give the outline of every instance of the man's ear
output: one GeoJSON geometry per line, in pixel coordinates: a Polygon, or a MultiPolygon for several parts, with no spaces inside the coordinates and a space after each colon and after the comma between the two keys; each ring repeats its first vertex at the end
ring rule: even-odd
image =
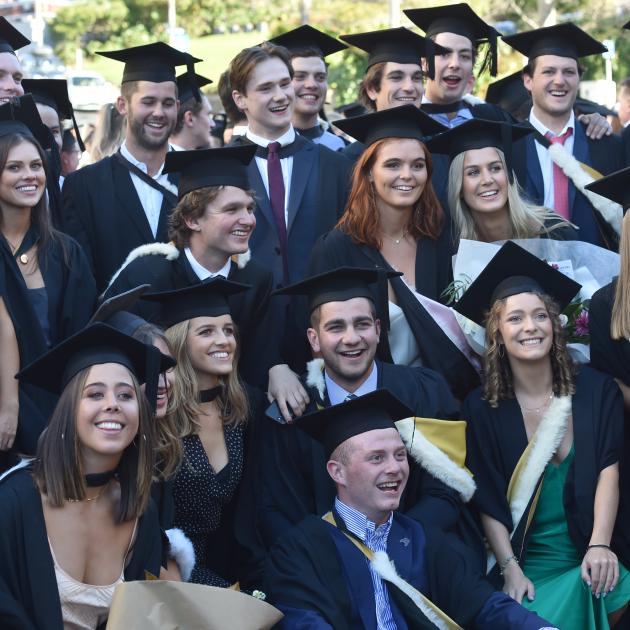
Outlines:
{"type": "Polygon", "coordinates": [[[197,232],[201,231],[201,227],[199,224],[199,218],[188,216],[184,218],[184,221],[187,227],[191,230],[197,232]]]}
{"type": "Polygon", "coordinates": [[[332,479],[335,483],[341,485],[345,485],[345,471],[344,467],[341,463],[334,460],[329,460],[326,465],[328,473],[332,479]]]}
{"type": "Polygon", "coordinates": [[[523,74],[523,82],[524,86],[527,90],[527,91],[531,93],[532,89],[532,85],[533,79],[531,75],[524,73],[523,74]]]}
{"type": "Polygon", "coordinates": [[[243,94],[236,90],[232,90],[232,97],[236,105],[241,111],[246,112],[246,98],[243,94]]]}
{"type": "Polygon", "coordinates": [[[307,337],[312,349],[314,353],[320,353],[320,346],[319,339],[317,331],[313,328],[309,327],[307,330],[307,337]]]}
{"type": "Polygon", "coordinates": [[[127,103],[125,99],[122,95],[119,95],[116,100],[116,108],[120,115],[123,116],[127,115],[128,112],[127,103]]]}
{"type": "Polygon", "coordinates": [[[189,110],[184,113],[183,118],[183,122],[185,127],[190,127],[194,126],[195,119],[193,114],[191,110],[189,110]]]}
{"type": "Polygon", "coordinates": [[[375,319],[375,327],[377,336],[379,339],[380,341],[381,326],[380,319],[376,318],[378,319],[375,319]]]}

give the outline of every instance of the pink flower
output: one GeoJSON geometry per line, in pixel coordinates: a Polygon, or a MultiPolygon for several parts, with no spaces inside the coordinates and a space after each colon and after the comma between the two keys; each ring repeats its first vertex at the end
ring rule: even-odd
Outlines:
{"type": "Polygon", "coordinates": [[[574,323],[575,327],[575,332],[577,336],[587,336],[589,333],[589,315],[587,310],[583,310],[576,318],[574,323]]]}

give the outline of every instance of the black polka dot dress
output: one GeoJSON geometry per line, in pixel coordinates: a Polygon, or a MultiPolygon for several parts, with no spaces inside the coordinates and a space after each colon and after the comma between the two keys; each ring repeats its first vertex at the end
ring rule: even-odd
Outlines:
{"type": "Polygon", "coordinates": [[[243,471],[244,435],[243,426],[224,427],[224,434],[229,463],[216,474],[209,462],[201,441],[197,434],[183,438],[184,460],[174,480],[173,493],[175,508],[174,526],[182,529],[191,540],[195,549],[196,563],[189,581],[220,587],[230,586],[230,582],[210,568],[213,550],[209,547],[210,535],[221,526],[223,516],[235,498],[243,471]]]}

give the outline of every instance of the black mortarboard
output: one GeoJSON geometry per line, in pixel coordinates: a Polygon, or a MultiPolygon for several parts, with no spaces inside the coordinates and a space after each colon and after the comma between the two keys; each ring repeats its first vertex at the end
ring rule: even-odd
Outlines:
{"type": "Polygon", "coordinates": [[[379,140],[387,138],[409,138],[423,140],[446,130],[447,128],[413,105],[409,104],[343,120],[335,121],[333,124],[347,134],[367,146],[379,140]]]}
{"type": "MultiPolygon", "coordinates": [[[[373,295],[368,285],[378,282],[380,271],[374,268],[339,267],[311,277],[274,291],[271,295],[307,295],[309,312],[321,305],[330,302],[351,300],[352,298],[363,297],[373,301],[373,295]]],[[[384,273],[387,278],[397,277],[404,274],[392,271],[384,273]]]]}
{"type": "Polygon", "coordinates": [[[335,111],[341,114],[346,118],[351,118],[362,115],[368,113],[368,111],[363,104],[356,101],[336,107],[335,111]]]}
{"type": "Polygon", "coordinates": [[[88,326],[65,340],[20,371],[16,377],[22,382],[29,383],[51,392],[59,394],[73,377],[82,370],[93,365],[108,363],[117,363],[125,366],[135,375],[139,382],[147,384],[147,398],[155,405],[155,394],[159,373],[167,370],[175,365],[175,361],[164,355],[155,347],[142,343],[106,324],[100,322],[88,326]]]}
{"type": "Polygon", "coordinates": [[[628,30],[630,30],[630,21],[629,21],[625,23],[622,28],[628,30]]]}
{"type": "Polygon", "coordinates": [[[233,186],[246,190],[251,188],[248,175],[247,166],[253,158],[256,152],[256,145],[245,145],[241,146],[230,146],[221,148],[186,151],[171,151],[166,154],[164,173],[179,172],[178,193],[180,199],[190,191],[210,186],[233,186]]]}
{"type": "Polygon", "coordinates": [[[479,17],[467,3],[458,3],[449,5],[403,10],[404,14],[416,25],[424,31],[427,38],[434,38],[438,33],[447,32],[463,36],[470,40],[475,47],[487,43],[489,47],[490,61],[490,72],[492,76],[496,76],[497,68],[497,40],[501,35],[496,29],[479,17]]]}
{"type": "Polygon", "coordinates": [[[504,152],[509,178],[513,182],[512,165],[512,143],[534,132],[531,126],[514,125],[504,122],[492,121],[473,118],[433,138],[427,142],[427,146],[431,152],[449,155],[451,160],[457,155],[466,151],[490,147],[496,147],[504,152]]]}
{"type": "Polygon", "coordinates": [[[32,94],[35,102],[51,107],[58,113],[60,120],[71,120],[73,124],[76,139],[81,150],[84,151],[85,149],[75,117],[73,107],[69,97],[67,83],[66,79],[25,79],[21,82],[25,92],[32,94]]]}
{"type": "Polygon", "coordinates": [[[524,87],[522,69],[488,85],[485,100],[488,103],[496,105],[502,109],[512,114],[517,111],[527,103],[531,103],[531,93],[524,87]]]}
{"type": "Polygon", "coordinates": [[[121,83],[140,80],[158,83],[169,81],[176,81],[175,66],[186,65],[188,72],[194,73],[194,63],[201,61],[187,53],[182,52],[162,42],[156,42],[150,44],[114,51],[97,52],[99,55],[125,63],[121,83]]]}
{"type": "Polygon", "coordinates": [[[132,336],[139,327],[147,323],[144,319],[128,311],[137,301],[144,294],[151,289],[151,284],[143,284],[117,295],[110,297],[102,302],[88,323],[104,322],[126,334],[132,336]]]}
{"type": "Polygon", "coordinates": [[[43,124],[32,95],[28,94],[20,97],[14,97],[0,106],[0,137],[14,133],[23,133],[36,139],[44,149],[51,148],[51,135],[47,127],[43,124]]]}
{"type": "Polygon", "coordinates": [[[307,24],[306,24],[270,39],[269,42],[287,48],[290,53],[298,53],[306,49],[313,49],[318,51],[319,55],[322,59],[329,55],[336,53],[348,47],[335,38],[307,24]]]}
{"type": "Polygon", "coordinates": [[[176,80],[178,91],[178,98],[181,104],[193,98],[199,102],[201,99],[200,87],[201,88],[214,82],[210,79],[198,74],[187,72],[178,76],[176,80]]]}
{"type": "Polygon", "coordinates": [[[296,420],[296,426],[324,445],[327,459],[338,446],[348,439],[355,436],[369,431],[383,429],[396,429],[395,421],[414,416],[414,413],[387,389],[380,389],[358,397],[350,401],[324,408],[318,411],[306,414],[296,420]]]}
{"type": "Polygon", "coordinates": [[[0,17],[0,52],[6,52],[13,53],[17,50],[26,46],[32,42],[23,35],[4,17],[0,17]]]}
{"type": "Polygon", "coordinates": [[[630,166],[605,176],[585,186],[586,189],[619,204],[625,213],[630,206],[630,166]]]}
{"type": "Polygon", "coordinates": [[[581,288],[579,284],[547,263],[511,241],[507,241],[495,255],[454,306],[455,310],[483,327],[485,315],[496,300],[527,292],[539,292],[550,296],[557,302],[560,309],[564,309],[581,288]]]}
{"type": "Polygon", "coordinates": [[[200,283],[180,289],[144,294],[141,299],[155,302],[160,304],[160,310],[157,320],[166,329],[178,323],[197,317],[216,317],[231,313],[227,297],[250,289],[251,285],[238,283],[227,280],[221,276],[217,276],[200,283]]]}
{"type": "Polygon", "coordinates": [[[446,52],[446,50],[432,41],[415,33],[404,27],[387,29],[339,36],[341,39],[351,45],[368,52],[368,68],[377,63],[384,62],[391,62],[405,64],[419,64],[422,57],[426,58],[428,65],[428,76],[434,77],[434,55],[446,52]]]}
{"type": "Polygon", "coordinates": [[[603,44],[589,35],[573,23],[569,22],[537,29],[504,37],[503,40],[512,47],[530,59],[543,55],[551,55],[572,58],[577,60],[581,57],[603,53],[608,50],[603,44]]]}

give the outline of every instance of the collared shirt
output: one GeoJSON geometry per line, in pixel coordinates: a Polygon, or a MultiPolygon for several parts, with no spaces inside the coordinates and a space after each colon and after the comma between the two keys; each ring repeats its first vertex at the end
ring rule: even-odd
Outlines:
{"type": "MultiPolygon", "coordinates": [[[[285,146],[295,141],[296,133],[292,126],[280,137],[274,140],[270,140],[254,134],[248,127],[245,135],[249,140],[257,145],[265,148],[272,142],[279,142],[281,146],[285,146]]],[[[293,155],[280,160],[283,177],[285,192],[285,223],[288,223],[288,212],[290,192],[290,186],[292,174],[293,162],[293,155]]],[[[267,166],[267,159],[256,156],[255,160],[268,196],[269,198],[269,186],[267,166]]]]}
{"type": "Polygon", "coordinates": [[[223,268],[216,272],[212,272],[200,264],[194,257],[189,247],[185,247],[184,252],[194,272],[201,281],[218,276],[222,276],[227,279],[231,268],[231,260],[229,257],[223,268]]]}
{"type": "MultiPolygon", "coordinates": [[[[546,147],[536,141],[535,145],[540,166],[543,178],[544,192],[544,196],[543,205],[548,208],[554,209],[553,163],[546,147]]],[[[567,123],[558,135],[550,130],[536,117],[532,108],[529,117],[529,121],[533,127],[543,135],[546,135],[549,131],[554,136],[564,134],[570,127],[575,133],[575,116],[572,110],[567,123]]],[[[569,154],[573,154],[574,142],[574,133],[564,141],[564,147],[569,154]]]]}
{"type": "Polygon", "coordinates": [[[232,129],[232,135],[233,137],[246,135],[248,129],[248,125],[235,125],[232,129]]]}
{"type": "MultiPolygon", "coordinates": [[[[152,187],[140,179],[137,175],[130,173],[131,178],[146,216],[154,238],[157,234],[163,197],[162,193],[152,187]]],[[[124,141],[120,149],[122,156],[145,173],[149,173],[147,167],[144,163],[137,160],[129,151],[124,141]]],[[[154,180],[163,186],[167,187],[171,186],[168,180],[167,174],[163,173],[163,164],[158,171],[153,177],[154,180]]]]}
{"type": "MultiPolygon", "coordinates": [[[[372,551],[387,551],[387,543],[393,519],[392,512],[387,522],[378,526],[357,510],[343,503],[340,499],[335,498],[335,509],[344,522],[348,530],[358,538],[372,551]]],[[[396,630],[397,627],[392,614],[387,587],[376,571],[368,564],[374,590],[377,625],[377,630],[396,630]]]]}
{"type": "Polygon", "coordinates": [[[335,405],[344,402],[349,395],[353,394],[358,397],[372,392],[377,389],[377,380],[378,376],[376,363],[373,362],[372,370],[369,376],[361,385],[358,389],[353,392],[349,392],[340,386],[329,377],[328,373],[324,369],[324,375],[326,388],[331,405],[335,405]]]}
{"type": "MultiPolygon", "coordinates": [[[[429,114],[433,119],[449,128],[453,128],[458,126],[464,122],[473,118],[472,112],[467,106],[458,110],[453,117],[449,117],[446,113],[433,113],[429,114]]],[[[423,95],[422,103],[430,103],[432,102],[423,95]]]]}

